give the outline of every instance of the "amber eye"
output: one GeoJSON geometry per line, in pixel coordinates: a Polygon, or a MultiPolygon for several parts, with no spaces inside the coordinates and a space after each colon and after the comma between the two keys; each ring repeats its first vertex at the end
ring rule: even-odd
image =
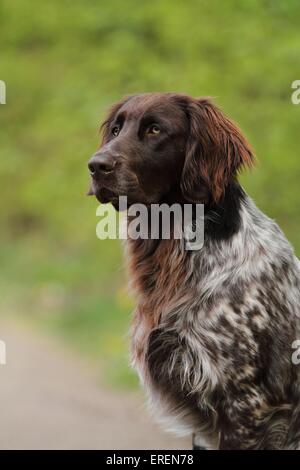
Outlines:
{"type": "Polygon", "coordinates": [[[111,131],[114,136],[118,136],[118,135],[120,131],[120,126],[115,126],[111,129],[113,130],[111,131]]]}
{"type": "Polygon", "coordinates": [[[147,130],[147,134],[154,135],[158,135],[161,131],[159,126],[155,124],[151,125],[147,130]]]}

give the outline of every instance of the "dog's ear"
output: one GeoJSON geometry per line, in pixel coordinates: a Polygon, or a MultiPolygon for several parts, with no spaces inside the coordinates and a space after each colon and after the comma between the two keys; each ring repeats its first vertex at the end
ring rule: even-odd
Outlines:
{"type": "Polygon", "coordinates": [[[121,100],[110,107],[107,114],[106,118],[100,127],[100,131],[102,134],[102,139],[101,146],[107,142],[111,125],[116,115],[121,108],[126,103],[131,99],[138,95],[128,95],[130,96],[126,96],[121,100]]]}
{"type": "Polygon", "coordinates": [[[186,157],[181,180],[181,189],[186,199],[192,202],[212,202],[217,203],[221,200],[227,186],[231,180],[243,166],[251,167],[254,162],[254,156],[250,146],[238,127],[215,106],[209,98],[202,98],[198,99],[187,99],[186,110],[189,121],[189,134],[186,145],[186,157]]]}

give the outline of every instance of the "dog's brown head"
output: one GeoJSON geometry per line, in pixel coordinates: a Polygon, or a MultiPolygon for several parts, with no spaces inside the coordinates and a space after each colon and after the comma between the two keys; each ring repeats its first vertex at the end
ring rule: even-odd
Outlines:
{"type": "Polygon", "coordinates": [[[106,120],[102,126],[103,132],[103,141],[100,148],[91,159],[88,166],[92,177],[92,185],[90,194],[95,194],[100,202],[111,202],[118,209],[118,197],[125,194],[128,198],[128,203],[143,203],[148,205],[152,203],[185,201],[203,203],[217,203],[221,201],[227,187],[243,166],[251,166],[254,158],[250,146],[236,125],[230,120],[207,98],[195,99],[185,95],[169,93],[151,93],[128,97],[112,107],[106,120]]]}

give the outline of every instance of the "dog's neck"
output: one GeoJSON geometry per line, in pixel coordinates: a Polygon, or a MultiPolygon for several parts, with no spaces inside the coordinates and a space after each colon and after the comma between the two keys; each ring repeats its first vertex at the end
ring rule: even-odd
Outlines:
{"type": "MultiPolygon", "coordinates": [[[[180,240],[172,238],[168,239],[164,239],[160,238],[156,239],[133,239],[129,237],[127,244],[127,250],[129,261],[129,268],[132,274],[132,279],[136,279],[136,291],[145,292],[154,289],[158,278],[163,272],[166,280],[176,274],[171,272],[174,266],[178,267],[182,266],[181,272],[184,272],[185,258],[189,264],[189,260],[195,251],[189,251],[185,249],[184,240],[180,240]],[[177,260],[174,264],[170,263],[170,259],[177,260]]],[[[228,187],[220,204],[217,205],[213,204],[205,205],[204,212],[204,246],[200,250],[199,255],[203,254],[204,258],[207,250],[212,251],[212,246],[216,247],[228,242],[239,230],[242,224],[241,217],[241,209],[243,201],[247,197],[238,182],[233,181],[228,187]]],[[[170,198],[170,205],[174,203],[170,198]]],[[[151,218],[149,213],[149,222],[151,218]]]]}
{"type": "MultiPolygon", "coordinates": [[[[240,215],[241,204],[247,196],[237,180],[232,180],[226,189],[223,196],[218,204],[210,201],[204,205],[204,238],[207,240],[220,241],[229,239],[239,230],[241,223],[241,213],[240,215]]],[[[192,208],[192,223],[197,216],[196,203],[192,203],[185,199],[179,188],[175,188],[166,195],[160,202],[160,204],[165,204],[170,207],[175,204],[179,204],[184,211],[184,204],[189,204],[192,208]]],[[[151,255],[163,240],[162,236],[154,240],[149,236],[149,239],[142,239],[132,240],[133,244],[140,249],[143,248],[144,253],[151,255]]],[[[149,207],[147,223],[149,234],[151,231],[151,211],[149,207]]],[[[171,233],[174,226],[173,219],[171,222],[171,233]]],[[[159,226],[159,234],[163,231],[159,226]]],[[[134,216],[129,219],[134,219],[134,216]]]]}
{"type": "Polygon", "coordinates": [[[205,206],[205,237],[216,241],[227,240],[239,231],[241,220],[241,213],[240,215],[241,204],[246,197],[247,196],[237,180],[233,180],[227,187],[221,201],[217,204],[210,203],[205,206]]]}

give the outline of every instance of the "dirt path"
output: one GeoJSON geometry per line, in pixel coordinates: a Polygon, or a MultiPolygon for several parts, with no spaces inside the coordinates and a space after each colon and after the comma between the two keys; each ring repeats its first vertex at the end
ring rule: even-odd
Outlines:
{"type": "Polygon", "coordinates": [[[143,400],[141,395],[120,393],[100,388],[95,372],[89,369],[69,352],[65,350],[51,338],[44,337],[13,323],[5,323],[0,320],[0,339],[5,341],[7,353],[7,365],[0,365],[0,449],[177,449],[190,448],[190,442],[167,435],[152,423],[143,406],[143,400]]]}

